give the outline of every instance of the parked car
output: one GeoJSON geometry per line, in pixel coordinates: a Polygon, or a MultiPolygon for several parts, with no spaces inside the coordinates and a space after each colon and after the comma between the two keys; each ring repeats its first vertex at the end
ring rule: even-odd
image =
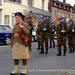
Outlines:
{"type": "Polygon", "coordinates": [[[6,25],[0,25],[0,42],[2,43],[6,43],[4,44],[9,45],[11,43],[12,31],[11,27],[6,25]]]}
{"type": "Polygon", "coordinates": [[[37,39],[36,32],[37,28],[35,26],[34,29],[32,32],[32,42],[35,42],[37,39]]]}

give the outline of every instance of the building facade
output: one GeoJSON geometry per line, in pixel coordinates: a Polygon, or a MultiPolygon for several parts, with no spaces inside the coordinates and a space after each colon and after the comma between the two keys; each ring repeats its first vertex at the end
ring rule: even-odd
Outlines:
{"type": "MultiPolygon", "coordinates": [[[[51,11],[52,15],[52,21],[56,22],[57,15],[59,19],[59,17],[65,17],[65,19],[68,18],[69,19],[73,19],[73,7],[69,4],[66,3],[66,0],[62,0],[64,1],[62,2],[58,0],[51,0],[51,11]]],[[[50,2],[49,5],[50,6],[50,2]]],[[[50,8],[49,6],[48,9],[49,8],[50,8]]],[[[50,1],[50,0],[49,0],[49,1],[50,1]]],[[[49,9],[49,10],[50,10],[50,9],[49,9]]]]}
{"type": "Polygon", "coordinates": [[[0,4],[0,24],[8,25],[12,27],[13,27],[13,26],[16,22],[15,18],[14,13],[18,12],[22,12],[25,16],[25,11],[27,10],[28,11],[32,11],[33,17],[32,16],[33,24],[36,25],[39,23],[37,22],[41,20],[41,16],[45,14],[49,16],[50,14],[48,11],[48,0],[0,0],[1,1],[0,4]]]}

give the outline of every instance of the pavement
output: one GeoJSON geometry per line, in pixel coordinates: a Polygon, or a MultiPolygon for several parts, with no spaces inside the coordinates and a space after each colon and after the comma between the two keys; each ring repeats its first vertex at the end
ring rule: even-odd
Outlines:
{"type": "MultiPolygon", "coordinates": [[[[67,72],[68,73],[68,71],[71,72],[69,69],[72,69],[73,67],[73,70],[75,70],[75,66],[74,68],[75,65],[75,53],[68,53],[69,51],[69,49],[67,49],[67,53],[66,56],[59,56],[60,57],[56,56],[57,52],[58,54],[57,47],[53,48],[50,49],[49,47],[49,53],[47,54],[40,54],[42,55],[39,54],[40,50],[36,50],[37,46],[37,42],[33,42],[32,45],[32,53],[33,57],[27,60],[28,61],[27,66],[28,74],[26,75],[75,75],[75,74],[73,74],[75,71],[72,72],[71,74],[68,74],[65,73],[66,70],[67,72]]],[[[10,46],[4,45],[0,45],[0,75],[10,75],[10,71],[11,73],[14,69],[14,62],[12,58],[12,48],[11,50],[10,46]]],[[[20,62],[19,67],[20,73],[23,67],[21,59],[19,62],[20,62]]],[[[63,51],[62,50],[62,55],[63,55],[63,51]]],[[[20,75],[19,73],[18,75],[20,75]]]]}

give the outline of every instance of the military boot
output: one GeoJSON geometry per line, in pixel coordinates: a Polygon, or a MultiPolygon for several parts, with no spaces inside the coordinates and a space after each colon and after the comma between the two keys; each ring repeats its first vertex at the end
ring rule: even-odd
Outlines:
{"type": "Polygon", "coordinates": [[[74,46],[73,49],[72,53],[74,53],[74,46]]]}
{"type": "Polygon", "coordinates": [[[59,54],[58,52],[57,56],[61,56],[61,51],[59,51],[59,54]]]}
{"type": "Polygon", "coordinates": [[[27,73],[27,65],[23,65],[23,70],[20,75],[26,75],[27,73]]]}
{"type": "Polygon", "coordinates": [[[66,52],[65,50],[63,56],[66,56],[66,52]]]}
{"type": "Polygon", "coordinates": [[[53,45],[53,48],[55,48],[55,42],[53,45]]]}
{"type": "Polygon", "coordinates": [[[52,48],[52,44],[51,43],[49,48],[52,48]]]}
{"type": "Polygon", "coordinates": [[[46,50],[45,54],[48,54],[48,50],[46,50]]]}
{"type": "Polygon", "coordinates": [[[19,74],[19,65],[15,65],[15,70],[14,71],[10,73],[10,75],[14,75],[19,74]]]}
{"type": "Polygon", "coordinates": [[[44,54],[44,50],[43,48],[39,54],[44,54]]]}
{"type": "Polygon", "coordinates": [[[71,47],[69,53],[72,53],[72,49],[71,47]]]}

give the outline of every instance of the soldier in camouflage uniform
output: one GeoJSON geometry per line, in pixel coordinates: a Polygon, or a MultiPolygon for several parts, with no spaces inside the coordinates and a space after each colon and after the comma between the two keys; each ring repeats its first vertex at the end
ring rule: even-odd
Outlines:
{"type": "Polygon", "coordinates": [[[73,30],[74,24],[73,25],[73,20],[70,20],[69,25],[67,29],[68,29],[68,37],[69,49],[70,49],[69,53],[74,53],[74,41],[73,43],[74,39],[73,33],[74,34],[73,30]]]}
{"type": "Polygon", "coordinates": [[[54,22],[52,22],[50,28],[49,34],[50,42],[50,48],[52,48],[52,42],[53,44],[53,48],[55,48],[55,44],[54,39],[55,33],[54,35],[55,29],[54,22]]]}
{"type": "Polygon", "coordinates": [[[45,47],[46,51],[45,54],[48,54],[48,37],[49,27],[49,23],[47,19],[47,16],[45,15],[42,17],[43,21],[40,26],[40,37],[39,35],[40,39],[41,47],[41,52],[38,54],[43,54],[44,52],[44,41],[45,43],[45,47]]]}
{"type": "Polygon", "coordinates": [[[32,23],[31,18],[30,16],[28,19],[28,24],[31,28],[29,32],[29,37],[28,35],[29,41],[28,42],[30,51],[31,49],[31,48],[32,36],[33,24],[32,25],[33,21],[32,23]]]}
{"type": "Polygon", "coordinates": [[[57,27],[58,33],[58,52],[57,56],[61,56],[61,47],[63,46],[64,47],[63,52],[64,50],[63,56],[66,56],[66,52],[67,48],[66,46],[67,38],[67,26],[64,21],[64,17],[61,17],[60,19],[60,23],[57,27]]]}
{"type": "Polygon", "coordinates": [[[39,21],[37,29],[36,33],[37,31],[37,38],[38,46],[37,50],[41,49],[40,48],[40,38],[38,36],[40,35],[40,31],[39,28],[40,30],[41,21],[39,21]]]}

